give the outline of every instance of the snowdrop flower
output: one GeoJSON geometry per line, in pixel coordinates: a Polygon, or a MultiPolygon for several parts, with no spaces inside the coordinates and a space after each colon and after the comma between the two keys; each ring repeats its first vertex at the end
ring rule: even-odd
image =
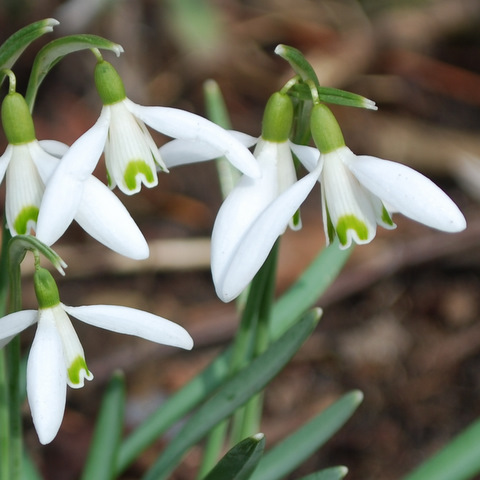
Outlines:
{"type": "Polygon", "coordinates": [[[95,125],[74,143],[53,175],[45,192],[38,220],[38,231],[46,241],[52,243],[65,231],[78,209],[78,204],[83,192],[85,179],[92,173],[104,150],[110,188],[117,186],[126,194],[130,195],[139,191],[142,183],[149,187],[153,187],[158,184],[157,170],[167,170],[145,124],[167,136],[199,141],[212,146],[229,159],[232,164],[247,175],[255,177],[260,175],[258,166],[249,150],[222,128],[199,116],[179,109],[164,107],[150,107],[138,105],[127,98],[122,80],[111,64],[102,60],[98,62],[95,72],[96,86],[103,103],[101,114],[95,125]],[[54,198],[60,194],[66,199],[60,206],[54,198]],[[49,225],[48,233],[46,227],[47,221],[49,225]]]}
{"type": "Polygon", "coordinates": [[[164,318],[139,310],[125,307],[106,305],[71,307],[60,302],[57,286],[52,276],[46,269],[38,268],[34,275],[34,283],[39,309],[19,311],[0,318],[0,349],[16,335],[34,323],[38,323],[37,329],[27,362],[27,393],[34,425],[41,443],[45,445],[54,439],[60,427],[64,414],[67,384],[73,388],[82,388],[85,380],[92,380],[93,376],[87,367],[83,348],[76,334],[68,315],[91,325],[121,333],[133,335],[167,345],[188,349],[193,347],[192,338],[182,327],[164,318]]]}
{"type": "MultiPolygon", "coordinates": [[[[339,126],[330,110],[324,104],[316,104],[313,108],[311,118],[311,132],[318,149],[296,145],[290,142],[289,146],[310,173],[282,192],[276,189],[275,194],[264,185],[272,186],[277,181],[272,169],[262,168],[263,175],[260,181],[242,178],[223,204],[217,216],[212,237],[212,274],[218,296],[224,301],[230,301],[240,294],[261,267],[278,237],[282,234],[295,213],[318,181],[321,183],[323,221],[328,244],[337,236],[341,249],[349,248],[352,243],[365,244],[374,239],[377,224],[387,228],[395,228],[390,213],[399,212],[410,218],[433,228],[448,232],[459,232],[467,226],[463,215],[449,197],[426,177],[406,166],[393,162],[369,156],[357,156],[346,147],[339,126]],[[270,181],[263,177],[270,175],[270,181]]],[[[273,162],[273,155],[268,157],[273,162]]]]}
{"type": "MultiPolygon", "coordinates": [[[[24,234],[32,234],[36,232],[39,212],[46,185],[61,161],[56,157],[57,142],[40,142],[36,139],[33,121],[27,105],[23,97],[17,93],[8,93],[2,104],[2,121],[8,144],[4,154],[0,158],[0,183],[6,176],[6,219],[11,235],[24,234]]],[[[137,259],[148,257],[148,246],[143,236],[125,207],[111,191],[97,179],[90,175],[85,179],[85,186],[74,218],[87,233],[110,248],[124,255],[137,259]]],[[[39,239],[50,245],[59,237],[51,239],[49,218],[45,217],[43,227],[43,234],[39,235],[39,239]]],[[[57,209],[64,200],[52,191],[57,209]]]]}

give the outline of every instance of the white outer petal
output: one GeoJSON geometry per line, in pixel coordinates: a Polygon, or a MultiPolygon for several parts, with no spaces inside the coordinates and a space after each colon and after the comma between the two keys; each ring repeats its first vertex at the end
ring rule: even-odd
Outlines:
{"type": "Polygon", "coordinates": [[[8,166],[12,156],[13,146],[9,144],[6,149],[4,153],[0,158],[0,183],[2,182],[5,175],[6,170],[8,166]]]}
{"type": "Polygon", "coordinates": [[[94,238],[116,252],[128,257],[138,260],[147,258],[149,254],[149,247],[143,235],[126,208],[111,190],[92,175],[84,182],[83,195],[74,219],[80,224],[82,228],[94,238]]]}
{"type": "Polygon", "coordinates": [[[291,218],[303,202],[317,182],[321,169],[321,163],[317,168],[290,187],[265,209],[261,213],[242,238],[228,264],[224,266],[222,276],[218,278],[215,285],[218,297],[226,302],[233,300],[240,294],[253,278],[263,264],[277,239],[285,230],[291,218]]]}
{"type": "Polygon", "coordinates": [[[49,154],[59,159],[63,157],[67,153],[69,146],[62,142],[54,140],[40,140],[39,143],[43,150],[49,154]]]}
{"type": "Polygon", "coordinates": [[[275,145],[269,142],[258,142],[255,154],[258,159],[262,177],[255,179],[243,175],[236,186],[227,197],[218,212],[212,232],[211,257],[211,264],[213,280],[216,285],[220,283],[225,274],[225,270],[232,259],[241,242],[243,237],[261,213],[279,195],[278,184],[278,166],[275,157],[275,145]]]}
{"type": "Polygon", "coordinates": [[[42,315],[30,352],[27,365],[27,393],[34,425],[41,443],[46,444],[51,442],[55,437],[60,427],[64,413],[66,397],[66,373],[62,342],[54,321],[53,314],[42,315]]]}
{"type": "Polygon", "coordinates": [[[44,184],[47,185],[47,184],[53,173],[60,163],[59,158],[47,152],[43,147],[43,143],[37,142],[39,141],[35,141],[28,144],[29,151],[33,161],[44,184]]]}
{"type": "Polygon", "coordinates": [[[127,307],[108,305],[100,305],[72,307],[61,304],[65,311],[72,316],[88,324],[115,332],[137,336],[154,342],[186,349],[191,349],[193,346],[193,341],[191,337],[185,329],[179,325],[162,317],[143,311],[127,307]]]}
{"type": "Polygon", "coordinates": [[[78,139],[67,152],[51,177],[46,187],[38,216],[36,236],[47,245],[51,245],[57,241],[69,226],[75,216],[83,195],[84,181],[88,179],[96,165],[105,145],[105,141],[108,131],[109,118],[108,111],[104,109],[96,124],[78,139]]]}
{"type": "Polygon", "coordinates": [[[428,178],[416,171],[402,164],[369,156],[359,156],[350,160],[347,164],[350,170],[365,188],[393,207],[397,211],[414,220],[436,229],[448,232],[457,232],[466,228],[465,218],[453,201],[438,187],[428,178]]]}
{"type": "MultiPolygon", "coordinates": [[[[168,168],[186,164],[197,163],[210,160],[221,157],[224,154],[218,148],[201,141],[176,139],[168,142],[159,148],[160,155],[168,168]]],[[[246,147],[251,147],[257,142],[258,138],[236,131],[229,131],[230,134],[246,147]]]]}
{"type": "Polygon", "coordinates": [[[243,173],[254,178],[260,175],[257,163],[253,156],[245,146],[224,129],[204,118],[194,114],[178,109],[166,107],[152,107],[140,106],[126,99],[125,104],[131,112],[152,128],[170,137],[204,142],[219,150],[231,163],[243,173]]]}
{"type": "Polygon", "coordinates": [[[37,321],[37,310],[24,310],[22,311],[12,313],[0,318],[0,348],[3,348],[13,337],[33,324],[37,321]]]}
{"type": "Polygon", "coordinates": [[[308,171],[314,170],[317,165],[319,160],[320,154],[319,150],[313,147],[302,145],[298,145],[289,141],[290,147],[293,152],[308,171]]]}

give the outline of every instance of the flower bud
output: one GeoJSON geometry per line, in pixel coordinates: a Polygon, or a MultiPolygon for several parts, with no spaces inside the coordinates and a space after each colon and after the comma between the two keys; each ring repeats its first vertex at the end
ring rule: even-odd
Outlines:
{"type": "Polygon", "coordinates": [[[341,147],[345,146],[344,137],[336,119],[330,109],[325,104],[315,104],[312,109],[310,122],[312,137],[317,147],[323,155],[336,150],[341,147]]]}
{"type": "Polygon", "coordinates": [[[262,138],[267,141],[279,143],[287,141],[292,127],[293,119],[293,103],[288,95],[276,92],[269,99],[265,108],[262,126],[262,138]]]}
{"type": "Polygon", "coordinates": [[[111,105],[120,102],[126,98],[125,88],[122,80],[115,68],[108,62],[104,61],[99,61],[96,66],[94,75],[96,87],[104,105],[111,105]]]}
{"type": "Polygon", "coordinates": [[[27,104],[23,96],[18,93],[14,92],[6,95],[2,104],[1,114],[3,127],[8,143],[14,145],[19,145],[29,143],[35,140],[35,131],[32,117],[27,104]]]}
{"type": "Polygon", "coordinates": [[[34,276],[34,287],[38,303],[40,309],[45,309],[53,307],[59,304],[60,302],[59,294],[57,285],[53,277],[49,271],[44,268],[40,267],[36,269],[34,276]]]}

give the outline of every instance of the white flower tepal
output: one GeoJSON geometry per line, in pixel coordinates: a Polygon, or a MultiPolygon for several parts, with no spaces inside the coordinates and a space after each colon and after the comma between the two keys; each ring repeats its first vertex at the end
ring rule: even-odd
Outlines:
{"type": "Polygon", "coordinates": [[[62,304],[59,299],[58,289],[50,273],[42,268],[37,268],[34,277],[34,283],[39,309],[15,312],[0,319],[0,347],[4,346],[14,336],[33,324],[38,322],[37,331],[30,352],[27,364],[27,393],[34,425],[40,440],[44,444],[51,442],[55,437],[62,422],[65,406],[67,384],[73,388],[82,388],[85,380],[92,380],[93,376],[87,366],[83,349],[68,315],[76,318],[88,324],[118,332],[138,336],[158,343],[188,349],[193,348],[193,340],[185,329],[177,324],[158,316],[132,308],[107,305],[72,307],[62,304]]]}

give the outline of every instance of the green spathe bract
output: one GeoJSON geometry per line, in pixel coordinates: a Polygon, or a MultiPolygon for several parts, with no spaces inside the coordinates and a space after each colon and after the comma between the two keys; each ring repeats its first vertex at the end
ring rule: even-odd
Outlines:
{"type": "Polygon", "coordinates": [[[348,230],[353,230],[357,233],[359,240],[363,241],[368,239],[368,229],[367,225],[353,214],[348,214],[350,215],[345,215],[339,218],[336,227],[336,232],[340,242],[344,246],[348,244],[348,240],[347,236],[348,230]]]}
{"type": "Polygon", "coordinates": [[[262,138],[267,141],[279,143],[287,141],[289,137],[293,121],[293,103],[288,95],[276,92],[269,99],[265,108],[262,126],[262,138]]]}
{"type": "Polygon", "coordinates": [[[118,73],[110,63],[105,61],[99,61],[95,68],[95,85],[104,105],[111,105],[120,102],[126,98],[125,88],[122,80],[118,73]]]}
{"type": "Polygon", "coordinates": [[[58,288],[54,279],[50,272],[44,268],[38,267],[34,274],[34,287],[38,303],[40,309],[52,308],[60,303],[58,288]]]}
{"type": "Polygon", "coordinates": [[[331,110],[325,104],[315,104],[312,110],[310,123],[312,136],[317,147],[322,154],[326,154],[336,150],[341,147],[345,146],[345,143],[342,132],[331,110]]]}
{"type": "Polygon", "coordinates": [[[37,223],[36,222],[38,218],[39,210],[37,206],[32,205],[23,208],[19,213],[16,218],[13,226],[15,230],[18,234],[24,235],[28,233],[27,229],[29,221],[37,223]]]}
{"type": "Polygon", "coordinates": [[[128,164],[125,170],[124,175],[125,184],[129,190],[133,191],[137,189],[137,175],[143,175],[148,183],[154,183],[155,181],[152,171],[148,164],[142,160],[131,160],[128,164]]]}
{"type": "Polygon", "coordinates": [[[29,143],[35,140],[35,131],[32,117],[24,97],[18,93],[14,92],[7,95],[3,101],[1,111],[2,123],[8,143],[14,145],[19,145],[29,143]]]}

